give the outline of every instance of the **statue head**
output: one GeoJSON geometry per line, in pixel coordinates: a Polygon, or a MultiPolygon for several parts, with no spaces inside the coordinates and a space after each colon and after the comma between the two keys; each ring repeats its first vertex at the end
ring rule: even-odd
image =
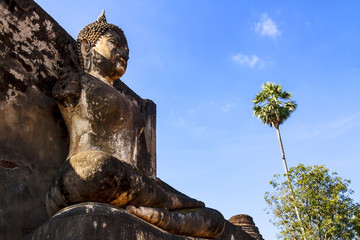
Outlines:
{"type": "Polygon", "coordinates": [[[78,51],[80,63],[84,71],[112,85],[115,80],[119,78],[125,73],[129,56],[129,52],[126,38],[122,30],[115,25],[107,23],[104,11],[103,11],[96,21],[84,27],[77,36],[78,47],[78,51]]]}

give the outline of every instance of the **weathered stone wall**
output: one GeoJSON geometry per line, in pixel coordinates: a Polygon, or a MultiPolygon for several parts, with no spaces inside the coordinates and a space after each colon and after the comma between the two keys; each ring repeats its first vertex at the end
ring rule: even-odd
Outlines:
{"type": "MultiPolygon", "coordinates": [[[[67,129],[55,101],[52,96],[52,89],[59,76],[68,71],[80,68],[77,57],[75,40],[32,0],[0,0],[0,195],[0,239],[20,239],[40,225],[48,219],[45,204],[45,197],[51,181],[55,174],[61,162],[65,160],[68,152],[68,136],[67,129]]],[[[156,172],[155,117],[156,106],[151,100],[143,100],[121,82],[116,88],[135,101],[140,101],[143,113],[148,116],[146,129],[147,133],[149,154],[151,154],[151,163],[143,164],[147,174],[154,177],[156,172]]]]}
{"type": "Polygon", "coordinates": [[[51,95],[52,87],[61,73],[78,66],[73,40],[57,23],[32,1],[0,1],[0,164],[0,239],[19,239],[48,219],[45,204],[45,195],[52,179],[59,165],[66,157],[68,148],[67,131],[56,104],[51,95]]]}

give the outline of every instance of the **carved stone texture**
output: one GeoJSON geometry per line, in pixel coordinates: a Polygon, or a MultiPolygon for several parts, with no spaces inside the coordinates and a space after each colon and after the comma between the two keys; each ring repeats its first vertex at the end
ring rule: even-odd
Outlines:
{"type": "Polygon", "coordinates": [[[240,214],[234,216],[229,219],[229,222],[235,225],[240,226],[241,226],[241,228],[255,239],[258,240],[263,240],[262,236],[260,233],[253,220],[249,215],[244,214],[240,214]]]}
{"type": "MultiPolygon", "coordinates": [[[[201,238],[181,236],[169,233],[158,228],[153,225],[148,223],[120,208],[115,207],[111,205],[91,202],[87,202],[70,206],[61,210],[55,215],[32,233],[27,240],[41,240],[46,239],[61,240],[65,239],[72,240],[118,239],[138,240],[140,239],[149,240],[201,240],[206,238],[201,238]]],[[[236,226],[226,221],[224,233],[216,240],[255,240],[253,238],[236,226]]]]}
{"type": "MultiPolygon", "coordinates": [[[[52,95],[52,89],[62,74],[67,72],[80,69],[77,56],[76,44],[75,40],[32,0],[6,0],[0,2],[0,195],[0,240],[20,239],[47,220],[48,216],[45,205],[45,197],[52,179],[61,163],[65,161],[68,153],[69,145],[69,139],[68,132],[55,100],[52,95]]],[[[149,100],[143,100],[129,89],[125,84],[118,80],[115,84],[117,89],[133,101],[146,117],[145,132],[151,161],[150,165],[139,163],[136,165],[150,176],[155,176],[156,168],[155,121],[155,104],[149,100]]]]}

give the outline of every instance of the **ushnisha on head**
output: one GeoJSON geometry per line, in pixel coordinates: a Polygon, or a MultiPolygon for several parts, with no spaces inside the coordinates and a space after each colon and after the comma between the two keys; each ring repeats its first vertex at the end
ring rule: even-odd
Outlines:
{"type": "Polygon", "coordinates": [[[129,56],[129,51],[126,38],[122,30],[115,25],[107,23],[104,10],[103,11],[96,21],[84,27],[80,32],[77,37],[79,60],[84,71],[111,85],[112,85],[115,80],[119,78],[125,73],[129,56]]]}

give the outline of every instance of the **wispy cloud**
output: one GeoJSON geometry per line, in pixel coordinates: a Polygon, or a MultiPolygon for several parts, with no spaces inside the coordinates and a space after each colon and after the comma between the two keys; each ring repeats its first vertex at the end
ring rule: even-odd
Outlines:
{"type": "Polygon", "coordinates": [[[267,16],[267,13],[263,13],[259,22],[255,23],[255,32],[259,33],[262,36],[266,36],[270,37],[274,39],[281,34],[281,31],[279,31],[275,23],[272,19],[267,16]]]}
{"type": "Polygon", "coordinates": [[[226,104],[220,108],[222,112],[226,113],[230,111],[233,106],[233,104],[229,103],[226,104]]]}
{"type": "Polygon", "coordinates": [[[185,119],[182,117],[181,117],[177,118],[177,119],[173,121],[173,126],[180,127],[185,125],[185,119]]]}
{"type": "Polygon", "coordinates": [[[358,128],[359,125],[360,113],[355,113],[353,115],[334,120],[330,122],[324,122],[320,125],[322,126],[317,126],[313,127],[316,128],[309,131],[309,130],[304,129],[301,134],[297,135],[301,139],[308,139],[315,138],[320,136],[323,138],[330,138],[328,139],[334,138],[354,129],[354,128],[358,128]]]}
{"type": "Polygon", "coordinates": [[[193,127],[193,133],[194,133],[199,136],[200,135],[204,134],[206,130],[207,129],[203,126],[196,126],[198,127],[193,127]]]}
{"type": "Polygon", "coordinates": [[[201,136],[206,133],[206,127],[204,126],[198,125],[198,123],[196,120],[189,118],[185,118],[180,116],[172,121],[172,125],[177,128],[185,130],[191,133],[192,135],[197,136],[201,136]]]}
{"type": "Polygon", "coordinates": [[[253,67],[263,68],[265,64],[263,60],[261,60],[258,56],[254,55],[250,56],[239,53],[239,54],[236,55],[232,57],[233,61],[238,63],[245,67],[246,67],[255,68],[253,67]]]}

